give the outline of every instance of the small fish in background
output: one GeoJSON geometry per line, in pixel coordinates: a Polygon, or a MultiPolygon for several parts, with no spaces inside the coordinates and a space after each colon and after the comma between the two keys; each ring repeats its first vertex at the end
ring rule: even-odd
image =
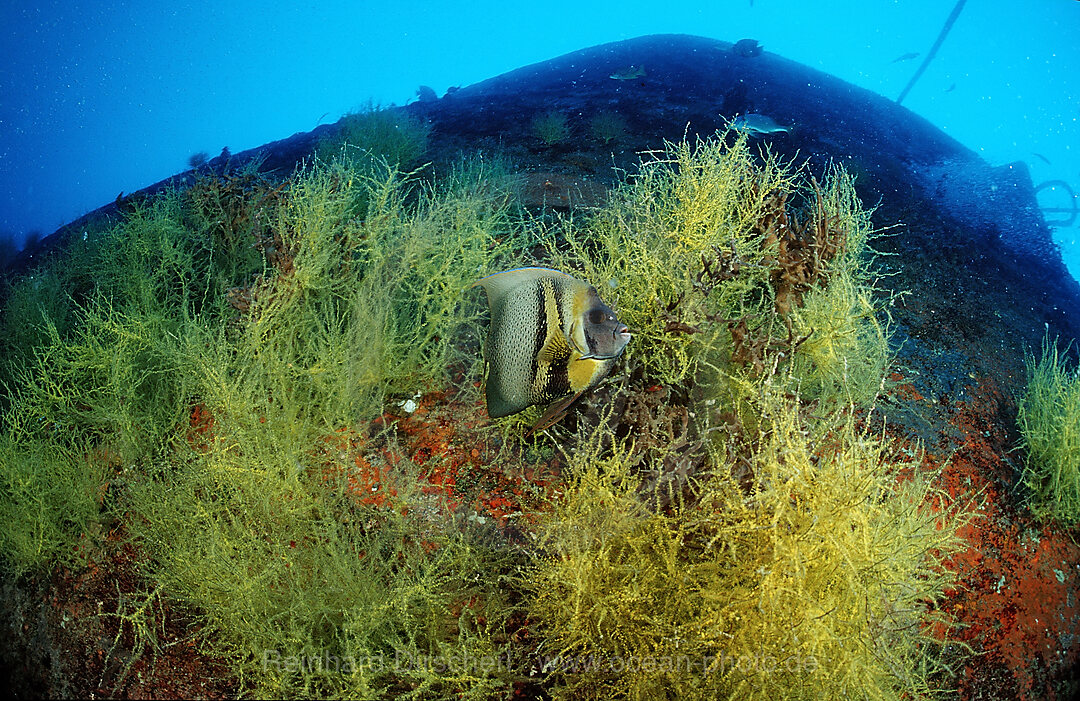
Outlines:
{"type": "Polygon", "coordinates": [[[910,52],[901,55],[894,59],[891,63],[896,63],[900,62],[907,61],[917,58],[920,54],[917,52],[910,52]]]}
{"type": "Polygon", "coordinates": [[[763,52],[763,48],[757,40],[751,39],[741,39],[732,46],[732,52],[740,56],[749,58],[759,56],[763,52]]]}
{"type": "Polygon", "coordinates": [[[955,83],[951,83],[949,87],[944,90],[945,93],[949,93],[955,90],[957,86],[957,84],[955,83]]]}
{"type": "Polygon", "coordinates": [[[758,136],[767,134],[782,133],[791,133],[791,127],[780,125],[767,115],[752,113],[737,116],[730,123],[731,128],[739,132],[748,134],[750,136],[758,136]]]}
{"type": "Polygon", "coordinates": [[[610,79],[619,80],[633,80],[638,78],[642,78],[646,76],[645,70],[643,66],[640,67],[631,65],[631,66],[616,71],[609,76],[610,79]]]}
{"type": "Polygon", "coordinates": [[[614,311],[603,302],[594,287],[567,274],[547,268],[528,267],[496,273],[473,283],[486,291],[492,319],[485,346],[487,408],[489,416],[497,418],[517,413],[532,405],[555,401],[530,431],[542,430],[562,418],[570,404],[607,375],[631,338],[628,328],[617,320],[614,311]]]}
{"type": "Polygon", "coordinates": [[[1033,155],[1041,160],[1048,165],[1052,165],[1051,161],[1046,157],[1043,155],[1039,153],[1034,153],[1033,151],[1033,155]]]}

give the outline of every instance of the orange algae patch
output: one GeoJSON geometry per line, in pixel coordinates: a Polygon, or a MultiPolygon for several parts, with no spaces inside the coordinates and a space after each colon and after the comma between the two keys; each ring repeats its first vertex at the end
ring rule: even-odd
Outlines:
{"type": "Polygon", "coordinates": [[[209,441],[213,439],[214,417],[202,402],[196,404],[191,408],[187,434],[187,441],[192,448],[200,453],[209,450],[209,441]]]}
{"type": "Polygon", "coordinates": [[[359,504],[380,507],[393,507],[398,492],[390,467],[398,461],[385,448],[376,450],[370,454],[365,452],[367,441],[364,437],[349,429],[339,428],[335,433],[323,438],[323,445],[316,449],[320,473],[326,482],[342,485],[346,492],[359,504]]]}
{"type": "Polygon", "coordinates": [[[889,381],[894,384],[891,393],[898,398],[909,401],[920,402],[926,401],[924,397],[912,384],[902,382],[905,378],[899,373],[894,371],[889,373],[889,381]]]}
{"type": "Polygon", "coordinates": [[[972,400],[952,405],[949,423],[960,435],[944,457],[926,456],[928,466],[935,468],[943,464],[940,487],[952,500],[979,493],[984,497],[980,516],[959,531],[968,546],[947,563],[960,579],[942,604],[943,611],[955,616],[959,625],[947,631],[937,628],[937,635],[966,643],[979,655],[971,659],[956,681],[962,698],[983,698],[988,690],[996,698],[1059,698],[1057,688],[1080,659],[1080,591],[1080,549],[1069,532],[1058,526],[1037,524],[1020,504],[1015,488],[1015,466],[1006,458],[1015,442],[1002,420],[1013,411],[992,380],[982,378],[972,390],[972,400]]]}
{"type": "Polygon", "coordinates": [[[508,458],[502,454],[499,439],[493,436],[482,407],[453,401],[447,402],[443,393],[432,393],[423,397],[415,411],[404,415],[384,414],[372,422],[373,439],[343,427],[325,438],[316,452],[320,472],[327,483],[341,484],[358,503],[391,508],[408,508],[397,499],[404,473],[395,467],[406,459],[419,469],[419,492],[441,498],[451,510],[471,509],[474,514],[492,518],[500,527],[541,507],[551,487],[560,477],[556,462],[519,467],[517,457],[508,458]],[[386,438],[387,428],[395,438],[386,438]]]}
{"type": "Polygon", "coordinates": [[[440,392],[424,396],[416,411],[397,420],[396,428],[404,443],[406,456],[422,469],[423,491],[441,491],[453,509],[468,503],[477,514],[493,518],[500,527],[507,525],[510,519],[538,507],[551,484],[559,478],[558,467],[551,465],[517,467],[519,456],[508,458],[501,451],[502,447],[487,428],[489,423],[482,406],[454,401],[442,403],[445,398],[440,392]]]}

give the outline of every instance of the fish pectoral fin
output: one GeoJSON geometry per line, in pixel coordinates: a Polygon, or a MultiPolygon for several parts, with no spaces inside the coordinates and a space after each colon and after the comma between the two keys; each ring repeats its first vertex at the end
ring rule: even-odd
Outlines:
{"type": "Polygon", "coordinates": [[[549,428],[562,419],[567,413],[570,406],[583,394],[583,390],[570,395],[551,404],[544,412],[534,425],[529,429],[525,435],[526,438],[531,436],[538,432],[549,428]]]}
{"type": "Polygon", "coordinates": [[[551,364],[568,360],[571,354],[571,350],[570,346],[564,337],[558,333],[551,333],[537,355],[537,359],[538,363],[551,364]]]}

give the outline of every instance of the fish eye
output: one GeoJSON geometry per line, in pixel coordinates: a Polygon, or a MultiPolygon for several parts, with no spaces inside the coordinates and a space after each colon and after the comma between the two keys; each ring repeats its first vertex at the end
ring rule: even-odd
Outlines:
{"type": "Polygon", "coordinates": [[[595,325],[601,324],[608,319],[609,315],[602,309],[597,308],[589,311],[587,319],[588,323],[595,325]]]}

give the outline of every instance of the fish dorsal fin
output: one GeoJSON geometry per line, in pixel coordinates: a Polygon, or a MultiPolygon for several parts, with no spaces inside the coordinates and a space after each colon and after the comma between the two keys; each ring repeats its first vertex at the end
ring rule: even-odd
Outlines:
{"type": "Polygon", "coordinates": [[[488,297],[489,305],[493,310],[497,307],[510,291],[515,289],[524,284],[543,278],[559,279],[569,277],[565,273],[547,268],[537,267],[525,267],[496,273],[485,277],[472,284],[473,288],[478,285],[484,287],[488,297]]]}

